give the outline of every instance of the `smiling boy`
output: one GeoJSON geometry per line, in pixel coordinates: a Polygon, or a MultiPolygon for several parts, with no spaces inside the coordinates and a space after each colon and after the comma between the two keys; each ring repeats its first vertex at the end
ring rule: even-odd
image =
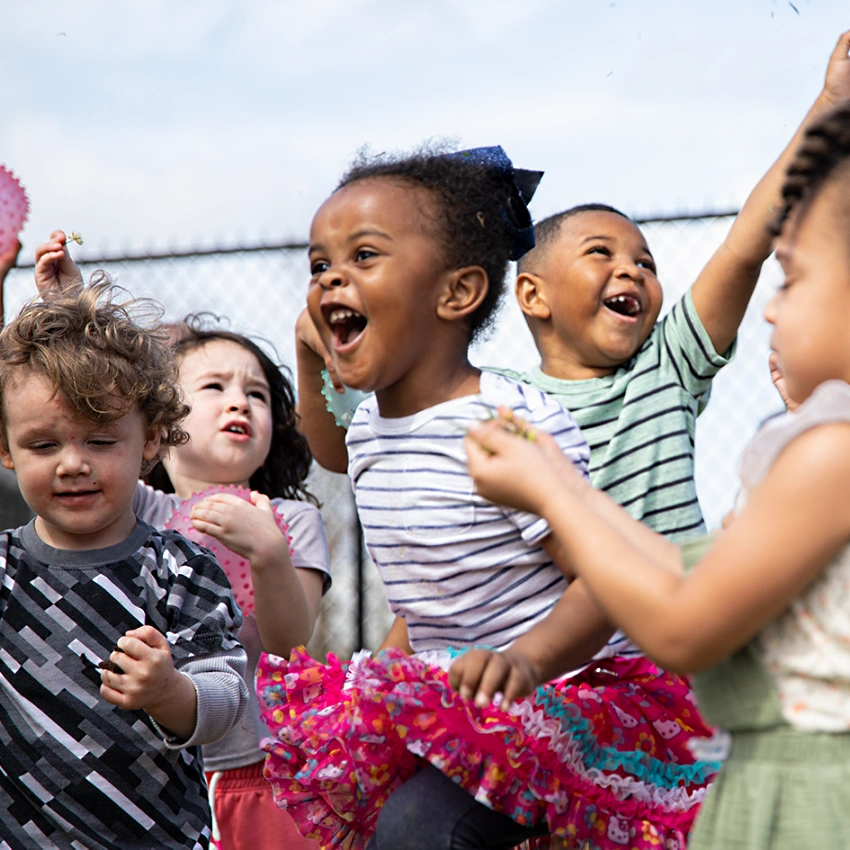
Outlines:
{"type": "Polygon", "coordinates": [[[197,745],[221,738],[239,718],[248,695],[243,681],[245,652],[233,636],[242,622],[225,575],[209,554],[175,532],[159,532],[136,519],[131,507],[139,474],[158,460],[161,448],[186,439],[178,424],[186,412],[174,382],[173,366],[161,338],[138,325],[106,281],[84,289],[80,285],[28,305],[0,336],[0,460],[16,473],[21,491],[37,517],[21,528],[0,533],[0,805],[0,837],[4,846],[102,849],[207,848],[211,821],[197,745]]]}

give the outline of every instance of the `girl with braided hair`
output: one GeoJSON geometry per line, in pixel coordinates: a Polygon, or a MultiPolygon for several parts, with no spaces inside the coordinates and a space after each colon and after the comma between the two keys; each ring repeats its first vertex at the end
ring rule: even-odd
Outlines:
{"type": "MultiPolygon", "coordinates": [[[[777,224],[776,254],[785,272],[784,282],[765,310],[773,331],[771,346],[797,409],[765,424],[745,450],[741,464],[742,488],[733,522],[725,532],[678,547],[634,520],[563,461],[545,433],[532,442],[508,434],[497,420],[475,428],[467,438],[470,471],[481,495],[543,516],[605,613],[665,669],[694,673],[698,704],[706,720],[727,731],[714,742],[729,744],[728,757],[700,812],[689,850],[789,850],[803,847],[836,850],[850,848],[850,613],[850,292],[850,103],[844,103],[809,128],[787,172],[777,224]]],[[[516,419],[505,412],[504,417],[516,431],[516,419]]]]}

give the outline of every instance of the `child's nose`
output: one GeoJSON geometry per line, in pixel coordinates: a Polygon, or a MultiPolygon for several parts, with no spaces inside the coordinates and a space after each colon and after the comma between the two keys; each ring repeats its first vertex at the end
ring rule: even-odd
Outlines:
{"type": "Polygon", "coordinates": [[[91,471],[90,463],[84,453],[79,449],[75,447],[69,447],[62,452],[57,470],[59,476],[66,477],[71,477],[81,475],[88,475],[91,471]]]}
{"type": "Polygon", "coordinates": [[[644,281],[644,275],[643,270],[634,259],[628,258],[623,258],[620,263],[617,272],[617,277],[627,277],[637,282],[644,281]]]}
{"type": "Polygon", "coordinates": [[[227,412],[237,412],[247,414],[250,412],[250,406],[246,394],[240,390],[232,390],[228,395],[226,408],[227,412]]]}
{"type": "Polygon", "coordinates": [[[326,290],[339,287],[345,283],[345,279],[341,272],[336,267],[331,267],[320,275],[318,281],[320,286],[326,290]]]}

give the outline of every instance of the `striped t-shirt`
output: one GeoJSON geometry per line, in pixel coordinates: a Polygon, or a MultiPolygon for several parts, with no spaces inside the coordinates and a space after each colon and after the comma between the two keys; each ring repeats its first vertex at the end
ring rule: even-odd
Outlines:
{"type": "Polygon", "coordinates": [[[520,636],[547,615],[564,590],[567,582],[539,544],[550,532],[547,523],[540,517],[496,505],[477,494],[467,470],[464,436],[471,423],[490,417],[497,405],[507,406],[541,430],[548,431],[583,473],[587,473],[588,448],[572,417],[557,402],[535,389],[487,371],[481,373],[480,393],[450,400],[408,417],[389,419],[380,416],[374,396],[359,405],[347,433],[349,469],[367,548],[382,577],[392,612],[405,618],[412,647],[417,651],[484,644],[501,649],[520,636]]]}
{"type": "Polygon", "coordinates": [[[694,479],[694,442],[696,419],[707,403],[712,379],[731,357],[732,349],[723,356],[716,353],[688,292],[654,328],[649,338],[629,362],[607,377],[567,381],[544,374],[538,367],[525,375],[504,369],[498,371],[548,393],[572,413],[590,446],[590,480],[596,488],[604,490],[633,516],[677,543],[705,531],[694,479]]]}

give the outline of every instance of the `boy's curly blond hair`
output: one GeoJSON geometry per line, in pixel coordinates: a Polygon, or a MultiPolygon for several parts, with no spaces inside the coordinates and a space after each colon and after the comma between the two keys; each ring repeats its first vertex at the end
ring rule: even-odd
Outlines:
{"type": "MultiPolygon", "coordinates": [[[[179,424],[189,411],[180,394],[175,359],[171,354],[166,335],[156,325],[163,310],[149,299],[135,299],[112,283],[105,273],[98,273],[87,288],[80,285],[49,293],[28,303],[0,335],[0,445],[7,450],[5,390],[22,366],[49,380],[58,395],[76,414],[98,422],[113,421],[137,409],[148,427],[159,428],[162,434],[161,450],[185,443],[189,437],[179,424]]],[[[142,475],[158,462],[158,456],[142,469],[142,475]]]]}

